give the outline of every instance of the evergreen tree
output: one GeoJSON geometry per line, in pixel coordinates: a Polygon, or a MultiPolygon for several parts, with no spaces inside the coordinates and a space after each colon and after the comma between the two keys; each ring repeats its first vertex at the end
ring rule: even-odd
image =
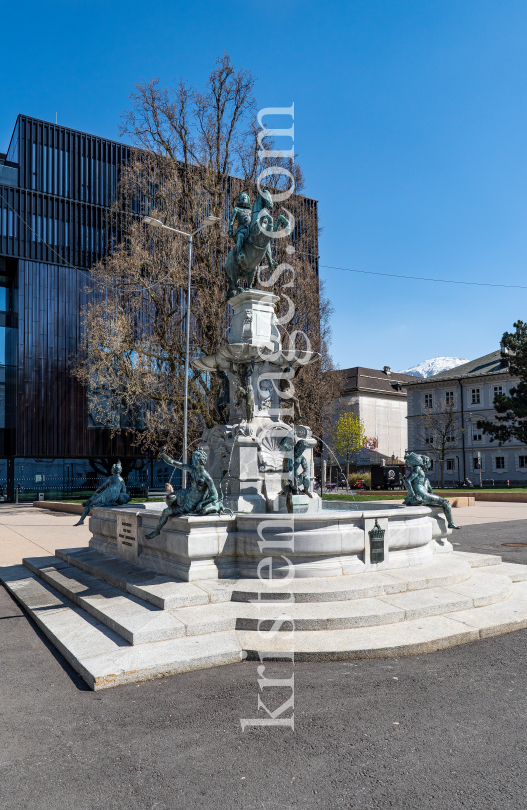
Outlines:
{"type": "Polygon", "coordinates": [[[502,352],[508,356],[508,370],[511,376],[519,377],[520,381],[515,387],[511,388],[508,395],[502,394],[496,395],[493,402],[497,415],[491,420],[479,420],[476,425],[489,436],[492,443],[495,439],[501,445],[508,440],[513,438],[527,445],[527,324],[519,319],[514,325],[515,333],[505,332],[501,341],[502,352]]]}

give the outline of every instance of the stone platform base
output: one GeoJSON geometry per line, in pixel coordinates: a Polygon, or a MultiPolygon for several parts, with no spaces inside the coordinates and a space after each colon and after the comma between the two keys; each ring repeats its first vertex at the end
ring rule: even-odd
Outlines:
{"type": "Polygon", "coordinates": [[[400,569],[328,577],[298,578],[277,587],[258,579],[214,579],[185,582],[91,549],[57,550],[56,556],[25,559],[23,565],[0,568],[0,580],[93,690],[254,658],[294,654],[295,660],[340,660],[427,652],[527,627],[527,566],[504,563],[497,556],[457,553],[435,554],[431,563],[400,569]]]}
{"type": "MultiPolygon", "coordinates": [[[[158,536],[148,539],[159,520],[159,510],[139,509],[135,506],[95,508],[90,519],[91,538],[90,548],[128,561],[160,573],[190,582],[207,579],[281,577],[290,569],[296,578],[328,577],[395,569],[430,563],[435,553],[453,551],[447,537],[453,531],[447,528],[443,511],[422,506],[414,507],[363,502],[350,509],[327,508],[312,512],[284,513],[239,513],[235,515],[183,516],[170,518],[158,536]],[[372,553],[371,533],[376,525],[382,536],[378,555],[372,553]]],[[[293,497],[293,504],[300,508],[307,504],[320,506],[321,502],[302,495],[293,497]]]]}

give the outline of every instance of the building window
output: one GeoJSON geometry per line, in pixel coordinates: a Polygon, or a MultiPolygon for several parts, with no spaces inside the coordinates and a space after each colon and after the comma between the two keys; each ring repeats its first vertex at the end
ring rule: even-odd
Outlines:
{"type": "Polygon", "coordinates": [[[476,442],[481,442],[482,440],[482,435],[480,431],[474,430],[473,433],[473,441],[476,442]]]}
{"type": "Polygon", "coordinates": [[[473,468],[474,470],[478,470],[481,469],[481,461],[479,457],[474,457],[473,460],[473,468]]]}
{"type": "Polygon", "coordinates": [[[433,396],[430,392],[430,394],[425,394],[425,408],[430,410],[433,406],[433,396]]]}
{"type": "Polygon", "coordinates": [[[527,466],[527,456],[519,456],[519,467],[522,468],[526,468],[527,466]]]}
{"type": "Polygon", "coordinates": [[[496,464],[496,469],[505,469],[505,457],[501,456],[496,456],[495,460],[496,464]]]}
{"type": "Polygon", "coordinates": [[[455,469],[455,460],[453,459],[447,459],[447,471],[454,471],[455,469]]]}
{"type": "Polygon", "coordinates": [[[432,434],[428,433],[426,433],[424,437],[424,441],[426,445],[433,445],[434,443],[434,438],[432,434]]]}
{"type": "Polygon", "coordinates": [[[447,391],[445,397],[447,406],[453,406],[454,404],[454,392],[452,391],[447,391]]]}
{"type": "Polygon", "coordinates": [[[480,399],[480,389],[478,388],[474,388],[476,389],[472,389],[472,404],[479,404],[481,400],[480,399]]]}
{"type": "Polygon", "coordinates": [[[503,386],[501,385],[495,385],[494,388],[494,397],[499,396],[501,396],[503,393],[503,386]]]}

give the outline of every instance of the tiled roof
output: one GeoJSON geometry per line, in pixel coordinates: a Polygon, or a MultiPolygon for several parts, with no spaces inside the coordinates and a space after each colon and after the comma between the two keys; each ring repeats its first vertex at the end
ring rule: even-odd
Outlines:
{"type": "Polygon", "coordinates": [[[397,382],[402,386],[405,386],[415,378],[409,375],[392,372],[388,375],[382,370],[359,367],[339,370],[332,372],[336,375],[340,390],[342,395],[350,393],[354,391],[368,391],[389,394],[399,397],[406,394],[404,387],[400,390],[397,390],[397,382]]]}
{"type": "Polygon", "coordinates": [[[467,363],[465,363],[454,368],[426,378],[413,378],[413,384],[433,383],[451,379],[470,378],[495,374],[500,374],[507,373],[507,366],[502,365],[502,360],[501,351],[497,350],[467,363]]]}

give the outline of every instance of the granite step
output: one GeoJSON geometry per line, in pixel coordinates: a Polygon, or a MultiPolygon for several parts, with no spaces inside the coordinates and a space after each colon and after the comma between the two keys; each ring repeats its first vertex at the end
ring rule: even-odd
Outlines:
{"type": "Polygon", "coordinates": [[[487,567],[502,564],[502,559],[500,555],[483,554],[471,552],[454,551],[452,555],[455,558],[467,561],[472,567],[487,567]]]}
{"type": "MultiPolygon", "coordinates": [[[[0,568],[0,579],[93,690],[242,660],[247,654],[250,658],[287,654],[294,648],[295,660],[340,660],[427,652],[493,635],[527,627],[527,579],[513,583],[500,564],[469,570],[470,577],[441,587],[412,587],[419,583],[431,582],[432,568],[426,574],[424,565],[402,580],[406,589],[359,599],[255,603],[248,601],[215,602],[160,611],[56,557],[27,559],[26,565],[0,568]],[[163,616],[185,632],[186,636],[131,645],[122,635],[124,625],[138,605],[152,615],[163,616]],[[120,615],[117,608],[123,597],[133,608],[131,614],[120,615]],[[121,627],[118,633],[108,623],[109,619],[121,627]],[[90,613],[81,607],[82,599],[91,609],[90,613]],[[76,602],[65,596],[69,591],[76,602]]],[[[327,578],[325,587],[330,589],[335,578],[327,578]]],[[[133,634],[138,628],[127,624],[128,632],[133,634]]],[[[306,592],[305,580],[299,583],[306,592]]],[[[523,572],[514,570],[518,579],[523,572]]]]}
{"type": "Polygon", "coordinates": [[[428,588],[381,595],[377,597],[337,601],[296,602],[291,597],[289,601],[265,600],[266,593],[261,599],[250,602],[233,602],[179,609],[171,611],[185,626],[186,636],[232,629],[268,631],[274,626],[277,631],[288,632],[293,629],[300,631],[330,630],[398,623],[417,618],[464,610],[501,601],[509,597],[512,590],[511,580],[506,576],[475,572],[470,579],[444,588],[428,588]]]}
{"type": "Polygon", "coordinates": [[[131,646],[118,634],[77,606],[22,565],[0,567],[0,580],[64,657],[94,691],[123,684],[138,682],[220,665],[239,662],[244,657],[235,631],[153,642],[143,645],[131,646]]]}
{"type": "Polygon", "coordinates": [[[434,616],[391,625],[327,631],[297,631],[293,634],[277,633],[273,636],[253,631],[237,631],[238,639],[249,660],[266,660],[281,659],[289,653],[296,661],[332,661],[382,657],[394,657],[403,655],[425,653],[476,640],[479,636],[478,630],[454,619],[441,616],[434,616]]]}
{"type": "Polygon", "coordinates": [[[288,600],[293,593],[295,602],[325,602],[349,600],[380,596],[386,593],[396,593],[427,588],[448,586],[468,579],[473,573],[469,562],[461,559],[454,559],[452,555],[439,555],[431,564],[385,571],[329,577],[292,579],[282,586],[275,579],[271,583],[261,579],[213,580],[198,581],[195,585],[209,593],[211,603],[231,601],[248,602],[259,598],[269,600],[275,599],[279,601],[288,600]]]}
{"type": "Polygon", "coordinates": [[[185,635],[184,625],[168,611],[161,610],[55,557],[24,558],[24,566],[81,608],[115,632],[132,645],[177,638],[185,635]]]}
{"type": "Polygon", "coordinates": [[[203,580],[192,583],[185,582],[156,573],[148,569],[91,549],[64,549],[56,551],[56,557],[118,588],[164,609],[233,601],[247,602],[257,598],[260,592],[264,599],[288,600],[292,592],[297,602],[338,601],[379,596],[385,593],[397,593],[408,590],[445,586],[463,581],[471,576],[471,564],[452,555],[437,557],[431,564],[382,572],[355,574],[336,577],[294,579],[281,586],[274,579],[272,586],[262,579],[233,579],[203,580]]]}
{"type": "Polygon", "coordinates": [[[274,654],[281,659],[289,653],[297,661],[349,660],[379,657],[394,657],[404,655],[426,653],[517,630],[527,628],[527,588],[525,582],[514,584],[511,596],[502,602],[441,615],[414,619],[395,624],[356,628],[352,629],[268,634],[252,631],[237,631],[241,645],[249,660],[272,660],[274,654]]]}
{"type": "Polygon", "coordinates": [[[136,596],[161,609],[167,609],[209,603],[209,594],[194,584],[159,574],[151,570],[88,548],[74,548],[72,549],[58,549],[55,553],[56,557],[96,577],[121,590],[136,596]]]}
{"type": "Polygon", "coordinates": [[[508,576],[512,582],[527,581],[527,565],[521,565],[523,564],[501,562],[498,566],[494,565],[491,567],[483,567],[479,569],[481,572],[498,573],[508,576]]]}

